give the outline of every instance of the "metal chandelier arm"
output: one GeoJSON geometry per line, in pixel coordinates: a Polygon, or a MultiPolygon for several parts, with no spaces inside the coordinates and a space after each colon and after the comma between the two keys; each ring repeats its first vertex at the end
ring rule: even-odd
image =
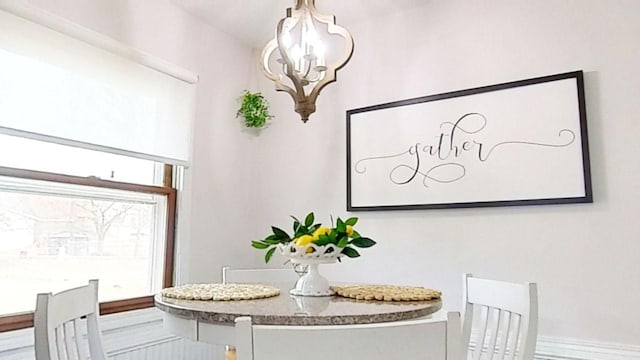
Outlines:
{"type": "Polygon", "coordinates": [[[283,83],[283,76],[280,74],[276,74],[270,70],[268,65],[269,59],[271,55],[274,51],[278,49],[278,46],[275,37],[266,45],[262,52],[261,57],[260,65],[262,70],[265,74],[270,80],[274,81],[275,85],[277,91],[284,91],[289,93],[295,100],[296,92],[297,91],[283,83]]]}

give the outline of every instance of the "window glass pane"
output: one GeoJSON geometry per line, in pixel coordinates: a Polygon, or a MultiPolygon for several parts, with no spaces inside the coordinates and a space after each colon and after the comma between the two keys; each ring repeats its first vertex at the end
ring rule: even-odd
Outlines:
{"type": "Polygon", "coordinates": [[[4,294],[0,306],[0,315],[34,310],[37,292],[54,292],[86,284],[89,279],[100,279],[99,295],[101,301],[107,301],[149,295],[159,290],[162,282],[166,218],[166,196],[137,193],[132,192],[0,177],[0,288],[4,294]]]}
{"type": "Polygon", "coordinates": [[[0,166],[40,171],[85,177],[94,176],[105,180],[152,185],[161,185],[163,165],[152,161],[90,150],[18,137],[0,134],[0,166]]]}

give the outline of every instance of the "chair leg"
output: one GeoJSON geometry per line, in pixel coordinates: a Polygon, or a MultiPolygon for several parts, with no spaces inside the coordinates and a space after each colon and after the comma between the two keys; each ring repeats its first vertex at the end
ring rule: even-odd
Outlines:
{"type": "Polygon", "coordinates": [[[253,351],[252,328],[252,322],[250,317],[239,317],[235,319],[235,335],[236,339],[235,348],[235,355],[237,356],[237,360],[253,360],[253,351]]]}

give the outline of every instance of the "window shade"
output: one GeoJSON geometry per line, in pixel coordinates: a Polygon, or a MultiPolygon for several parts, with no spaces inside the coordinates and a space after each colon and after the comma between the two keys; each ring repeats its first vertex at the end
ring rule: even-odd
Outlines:
{"type": "MultiPolygon", "coordinates": [[[[0,133],[19,136],[125,155],[179,165],[188,165],[194,113],[195,85],[106,50],[0,9],[0,133]]],[[[92,36],[101,36],[86,30],[92,36]]]]}

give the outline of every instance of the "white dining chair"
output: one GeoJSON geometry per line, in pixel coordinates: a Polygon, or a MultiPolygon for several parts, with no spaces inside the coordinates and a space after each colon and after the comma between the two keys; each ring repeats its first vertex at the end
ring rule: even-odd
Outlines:
{"type": "Polygon", "coordinates": [[[236,344],[237,360],[323,360],[327,359],[346,360],[360,359],[377,360],[402,359],[421,360],[446,360],[448,351],[447,339],[449,335],[448,324],[460,323],[456,313],[450,313],[455,318],[428,318],[391,322],[351,325],[299,326],[252,325],[250,317],[236,317],[236,344]]]}
{"type": "Polygon", "coordinates": [[[514,283],[476,278],[469,274],[463,274],[463,315],[462,334],[460,342],[460,360],[467,358],[475,360],[481,359],[533,360],[536,345],[538,313],[537,294],[537,287],[535,283],[514,283]]]}
{"type": "Polygon", "coordinates": [[[54,294],[50,293],[38,293],[34,321],[34,331],[36,360],[65,360],[86,359],[89,353],[91,360],[105,360],[106,356],[103,349],[99,324],[98,287],[98,280],[90,280],[88,285],[68,290],[54,294]]]}
{"type": "MultiPolygon", "coordinates": [[[[278,269],[266,268],[255,268],[251,269],[241,268],[234,268],[226,266],[222,268],[222,283],[261,283],[265,284],[284,283],[291,284],[292,288],[299,278],[299,274],[295,272],[293,268],[282,268],[278,269]]],[[[238,358],[236,347],[234,346],[227,346],[225,350],[225,360],[235,360],[244,358],[241,353],[238,358]]],[[[240,324],[241,331],[243,328],[242,324],[240,324]]]]}
{"type": "Polygon", "coordinates": [[[291,283],[293,286],[300,276],[291,268],[271,269],[272,268],[257,269],[245,269],[226,267],[222,267],[222,275],[223,283],[291,283]]]}

